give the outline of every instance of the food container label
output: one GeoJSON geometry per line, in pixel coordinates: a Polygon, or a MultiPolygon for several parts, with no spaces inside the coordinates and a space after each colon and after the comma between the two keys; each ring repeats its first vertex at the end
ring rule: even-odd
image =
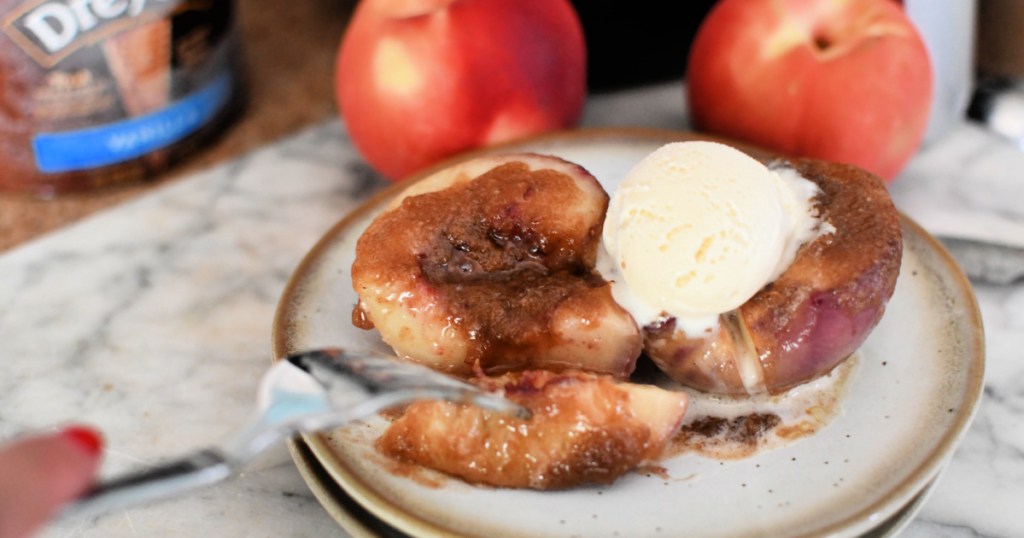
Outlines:
{"type": "Polygon", "coordinates": [[[40,65],[51,67],[83,46],[98,42],[142,18],[153,19],[161,16],[161,11],[166,10],[166,5],[174,3],[168,0],[55,0],[39,2],[27,2],[10,12],[4,19],[3,30],[40,65]]]}
{"type": "Polygon", "coordinates": [[[211,120],[227,101],[231,93],[232,79],[226,72],[209,85],[158,111],[142,116],[85,129],[53,133],[38,133],[33,140],[33,148],[37,164],[40,170],[47,173],[55,173],[104,166],[139,157],[169,145],[194,132],[211,120]]]}

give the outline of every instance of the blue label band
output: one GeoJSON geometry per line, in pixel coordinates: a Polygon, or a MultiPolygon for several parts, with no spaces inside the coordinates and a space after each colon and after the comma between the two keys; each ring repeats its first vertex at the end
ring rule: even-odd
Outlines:
{"type": "Polygon", "coordinates": [[[232,82],[230,74],[225,73],[216,78],[213,82],[158,111],[149,114],[86,129],[53,133],[39,133],[32,139],[36,162],[40,171],[47,173],[57,173],[101,167],[134,159],[177,142],[207,124],[224,106],[230,97],[232,82]]]}

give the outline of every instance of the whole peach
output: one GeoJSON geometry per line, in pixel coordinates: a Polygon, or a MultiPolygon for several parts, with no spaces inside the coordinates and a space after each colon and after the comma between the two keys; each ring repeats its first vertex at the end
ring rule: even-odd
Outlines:
{"type": "Polygon", "coordinates": [[[582,27],[568,0],[361,0],[343,37],[336,68],[336,89],[342,117],[354,145],[372,167],[395,181],[453,154],[481,146],[573,126],[579,121],[586,93],[586,58],[582,27]]]}
{"type": "Polygon", "coordinates": [[[690,52],[686,82],[689,107],[695,128],[754,143],[791,156],[811,157],[856,165],[891,181],[921,144],[927,123],[932,95],[932,71],[928,54],[919,33],[898,4],[890,0],[723,0],[712,10],[699,29],[690,52]]]}

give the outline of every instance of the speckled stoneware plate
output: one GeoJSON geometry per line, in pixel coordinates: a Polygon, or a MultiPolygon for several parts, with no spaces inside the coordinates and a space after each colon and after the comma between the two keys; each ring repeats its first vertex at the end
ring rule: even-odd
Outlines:
{"type": "MultiPolygon", "coordinates": [[[[661,462],[664,473],[631,473],[608,487],[582,487],[557,493],[479,487],[393,463],[373,449],[373,442],[387,423],[381,418],[333,432],[303,436],[309,455],[357,505],[392,529],[413,536],[533,537],[556,536],[617,537],[666,536],[860,536],[894,519],[926,495],[926,488],[948,460],[974,414],[982,389],[984,360],[981,318],[968,281],[942,246],[916,224],[903,217],[904,257],[898,285],[883,319],[859,351],[859,362],[848,382],[839,413],[819,433],[745,459],[722,461],[686,453],[661,462]]],[[[281,299],[274,326],[274,356],[320,346],[386,349],[375,332],[358,330],[351,323],[351,310],[356,301],[349,275],[357,236],[398,191],[399,185],[374,197],[331,229],[301,263],[281,299]]],[[[570,131],[488,151],[531,151],[556,155],[584,166],[610,191],[633,164],[665,142],[703,138],[687,132],[608,129],[570,131]]],[[[345,511],[328,507],[342,525],[358,536],[384,533],[367,528],[345,511]]],[[[322,501],[330,497],[306,472],[307,479],[322,501]]],[[[308,471],[307,461],[297,455],[296,462],[308,471]]]]}
{"type": "MultiPolygon", "coordinates": [[[[352,498],[326,470],[302,439],[298,438],[289,441],[289,449],[299,471],[316,497],[328,513],[354,538],[409,538],[410,535],[400,531],[374,515],[352,498]]],[[[935,488],[937,478],[927,484],[925,488],[891,516],[857,538],[891,538],[896,536],[912,521],[935,488]]]]}

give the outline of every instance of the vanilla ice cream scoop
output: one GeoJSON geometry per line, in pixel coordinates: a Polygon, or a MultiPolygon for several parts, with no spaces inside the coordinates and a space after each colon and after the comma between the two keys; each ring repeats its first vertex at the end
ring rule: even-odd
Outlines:
{"type": "Polygon", "coordinates": [[[612,197],[603,230],[603,247],[598,267],[606,279],[613,282],[613,297],[632,314],[641,327],[671,317],[676,318],[677,326],[693,336],[716,326],[718,315],[736,309],[788,268],[800,246],[822,231],[812,201],[818,187],[789,168],[771,169],[746,154],[724,144],[698,141],[673,143],[661,147],[640,161],[625,177],[612,197]]]}

